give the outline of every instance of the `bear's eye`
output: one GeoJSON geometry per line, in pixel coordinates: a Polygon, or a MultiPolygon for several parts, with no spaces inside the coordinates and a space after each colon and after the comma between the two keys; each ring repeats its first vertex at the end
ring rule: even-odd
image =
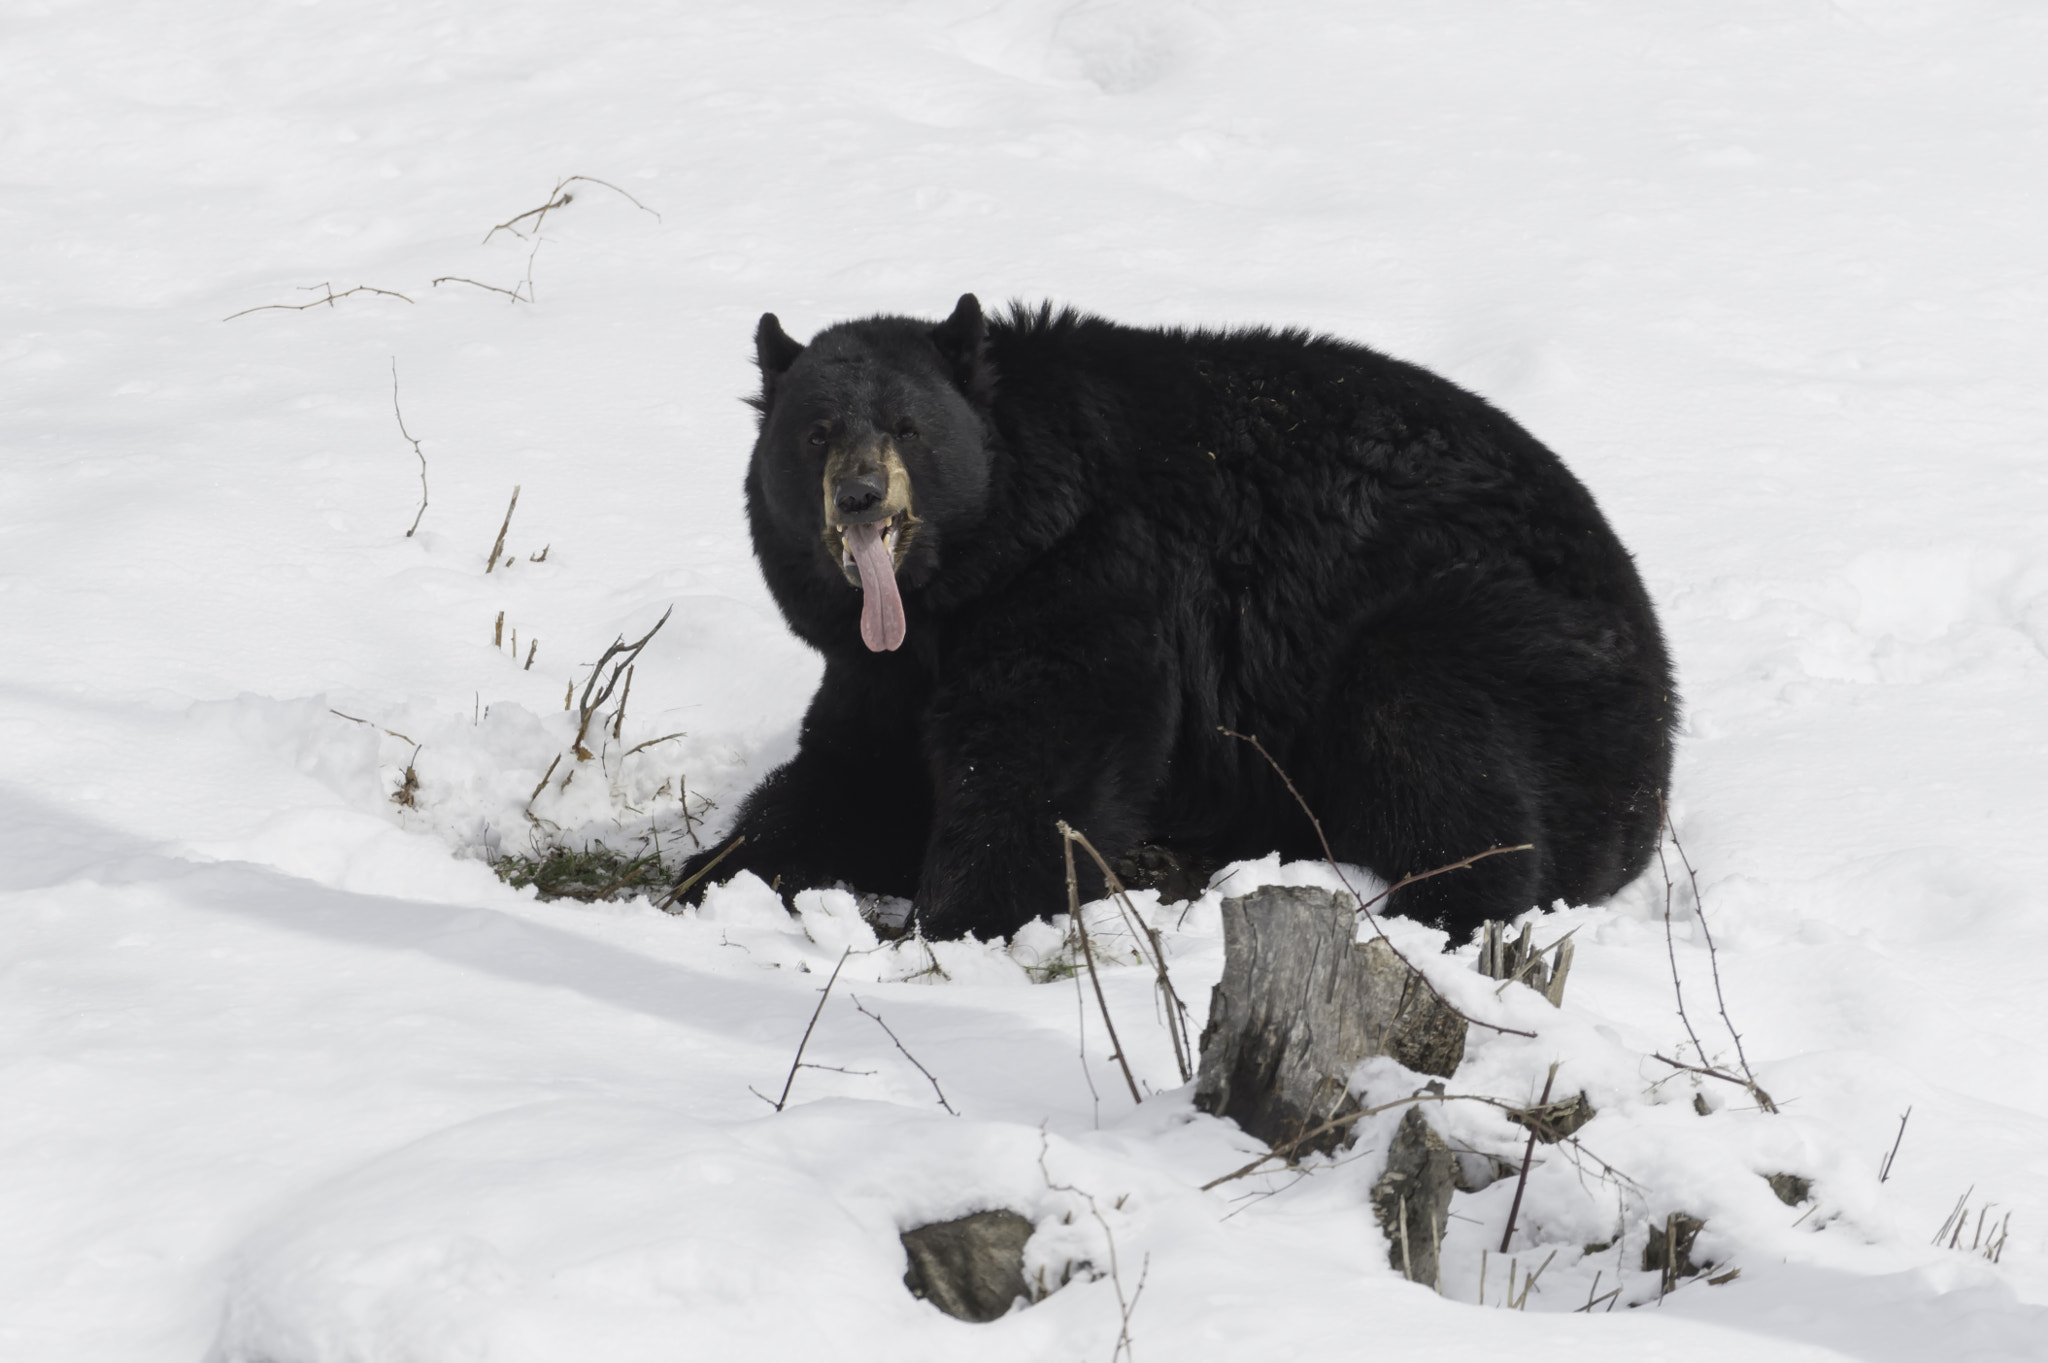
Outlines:
{"type": "Polygon", "coordinates": [[[822,425],[811,429],[807,437],[807,443],[814,448],[823,449],[828,443],[830,430],[822,425]]]}
{"type": "Polygon", "coordinates": [[[914,440],[918,437],[918,431],[913,422],[905,420],[898,423],[895,433],[898,439],[907,441],[914,440]]]}

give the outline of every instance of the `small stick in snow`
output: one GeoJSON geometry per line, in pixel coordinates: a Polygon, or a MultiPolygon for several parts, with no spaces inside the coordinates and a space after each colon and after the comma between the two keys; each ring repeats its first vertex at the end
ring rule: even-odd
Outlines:
{"type": "MultiPolygon", "coordinates": [[[[399,403],[399,389],[395,355],[391,360],[394,412],[403,437],[412,445],[420,461],[420,475],[422,486],[422,503],[411,526],[406,533],[407,538],[413,537],[428,505],[427,462],[419,441],[411,436],[405,425],[399,403]]],[[[502,626],[502,611],[499,619],[502,626]]]]}
{"type": "MultiPolygon", "coordinates": [[[[1104,1232],[1110,1260],[1110,1274],[1120,1308],[1120,1332],[1111,1362],[1135,1363],[1130,1331],[1130,1321],[1149,1274],[1149,1253],[1144,1257],[1136,1287],[1127,1298],[1124,1290],[1115,1238],[1094,1197],[1076,1186],[1055,1183],[1051,1178],[1047,1164],[1048,1139],[1042,1126],[1039,1159],[1042,1176],[1049,1190],[1079,1196],[1087,1203],[1091,1216],[1104,1232]]],[[[1119,1197],[1116,1206],[1121,1209],[1125,1199],[1119,1197]]]]}
{"type": "MultiPolygon", "coordinates": [[[[1744,1077],[1733,1081],[1748,1088],[1761,1110],[1776,1114],[1778,1107],[1757,1082],[1744,1054],[1741,1039],[1728,1016],[1718,970],[1718,955],[1706,919],[1695,872],[1679,843],[1668,805],[1660,793],[1659,804],[1661,824],[1657,854],[1665,885],[1664,924],[1678,1013],[1703,1066],[1710,1066],[1711,1062],[1691,1022],[1684,1003],[1672,929],[1672,901],[1675,888],[1664,854],[1664,837],[1666,832],[1689,877],[1696,913],[1706,943],[1721,1016],[1737,1050],[1744,1077]]],[[[1707,1067],[1696,1072],[1723,1078],[1733,1077],[1707,1067]]]]}
{"type": "MultiPolygon", "coordinates": [[[[410,737],[398,732],[375,724],[368,720],[346,714],[337,710],[330,709],[330,713],[334,714],[338,717],[374,728],[406,743],[416,743],[410,737]]],[[[416,750],[423,745],[415,744],[416,750]]]]}
{"type": "Polygon", "coordinates": [[[672,615],[672,604],[651,629],[637,641],[628,645],[621,634],[599,658],[586,685],[580,705],[581,717],[573,748],[578,761],[588,761],[593,756],[584,744],[592,719],[598,709],[607,701],[625,673],[633,666],[639,654],[672,615]],[[611,674],[600,691],[598,685],[607,663],[613,663],[611,674]]]}
{"type": "Polygon", "coordinates": [[[935,1076],[912,1055],[878,1013],[869,1011],[862,1005],[857,996],[850,995],[856,1010],[876,1022],[904,1056],[930,1083],[934,1089],[939,1105],[951,1115],[958,1116],[958,1112],[950,1106],[935,1076]]]}
{"type": "Polygon", "coordinates": [[[522,670],[530,670],[534,662],[537,651],[537,639],[530,639],[528,654],[522,670]]]}
{"type": "Polygon", "coordinates": [[[338,300],[360,292],[397,298],[410,304],[415,301],[402,294],[361,284],[338,293],[332,290],[330,282],[317,285],[301,287],[303,292],[316,288],[325,290],[324,297],[302,304],[295,305],[275,304],[252,307],[230,315],[222,320],[230,320],[260,310],[305,310],[325,304],[330,306],[338,300]]]}
{"type": "Polygon", "coordinates": [[[521,488],[515,484],[506,514],[487,562],[486,573],[491,573],[499,559],[503,554],[504,543],[517,503],[521,488]]]}
{"type": "Polygon", "coordinates": [[[624,686],[621,692],[619,704],[615,712],[612,727],[612,736],[615,741],[622,741],[621,730],[635,670],[630,664],[626,669],[624,686]]]}
{"type": "Polygon", "coordinates": [[[1910,1105],[1901,1117],[1899,1128],[1894,1144],[1889,1153],[1883,1159],[1879,1173],[1879,1183],[1888,1181],[1889,1174],[1903,1138],[1904,1131],[1912,1109],[1910,1105]]]}
{"type": "Polygon", "coordinates": [[[1099,980],[1079,900],[1073,855],[1073,845],[1070,841],[1063,841],[1071,918],[1076,930],[1084,962],[1108,1033],[1114,1056],[1121,1068],[1134,1103],[1141,1104],[1143,1100],[1117,1035],[1099,980]]]}
{"type": "Polygon", "coordinates": [[[745,841],[745,835],[737,836],[709,862],[697,872],[679,883],[657,907],[667,911],[680,912],[669,907],[711,871],[728,855],[745,841]]]}
{"type": "Polygon", "coordinates": [[[1490,1023],[1471,1017],[1459,1009],[1438,990],[1425,973],[1416,968],[1385,933],[1372,907],[1405,887],[1433,877],[1466,868],[1479,861],[1495,855],[1533,850],[1533,844],[1491,848],[1439,867],[1405,876],[1369,900],[1364,899],[1345,877],[1335,858],[1320,821],[1285,771],[1256,738],[1219,725],[1219,732],[1250,744],[1276,773],[1312,825],[1323,848],[1326,862],[1358,903],[1357,912],[1364,915],[1378,937],[1448,1011],[1469,1024],[1484,1027],[1499,1033],[1535,1039],[1534,1033],[1490,1023]]]}
{"type": "MultiPolygon", "coordinates": [[[[1522,1201],[1537,1139],[1538,1127],[1532,1124],[1525,1154],[1509,1216],[1499,1251],[1507,1254],[1522,1201]]],[[[1550,1066],[1542,1094],[1537,1105],[1538,1112],[1547,1106],[1559,1063],[1554,1061],[1550,1066]]]]}
{"type": "Polygon", "coordinates": [[[503,648],[504,634],[505,613],[502,609],[497,616],[494,628],[494,647],[503,648]]]}
{"type": "Polygon", "coordinates": [[[529,303],[531,300],[516,290],[511,290],[463,277],[444,276],[433,279],[432,284],[436,287],[443,282],[454,282],[467,284],[490,291],[501,293],[516,301],[529,303]]]}
{"type": "Polygon", "coordinates": [[[1696,872],[1683,848],[1670,817],[1668,807],[1660,798],[1660,809],[1671,838],[1672,845],[1686,872],[1690,885],[1696,913],[1708,951],[1711,971],[1716,993],[1718,1011],[1734,1043],[1743,1072],[1761,1107],[1768,1112],[1776,1112],[1776,1107],[1762,1091],[1747,1060],[1741,1037],[1728,1014],[1718,964],[1718,954],[1705,913],[1696,872]]]}
{"type": "Polygon", "coordinates": [[[1165,960],[1162,940],[1156,930],[1144,920],[1130,900],[1126,890],[1101,854],[1085,836],[1062,820],[1057,823],[1058,830],[1069,843],[1078,842],[1096,863],[1139,947],[1142,959],[1148,944],[1157,984],[1165,1010],[1167,1026],[1182,1084],[1191,1082],[1194,1076],[1192,1051],[1187,1038],[1188,1009],[1173,987],[1165,960]]]}
{"type": "Polygon", "coordinates": [[[817,1006],[801,1038],[780,1098],[775,1100],[770,1100],[749,1085],[749,1091],[769,1102],[778,1113],[784,1110],[797,1070],[802,1067],[802,1055],[840,971],[852,952],[852,948],[846,948],[823,989],[817,1006]]]}
{"type": "Polygon", "coordinates": [[[596,184],[612,190],[661,221],[661,215],[618,186],[594,177],[573,175],[557,183],[547,202],[535,209],[529,210],[493,227],[483,240],[486,245],[498,231],[507,231],[523,239],[525,235],[514,225],[530,217],[537,219],[530,230],[537,233],[547,213],[574,201],[574,195],[563,192],[569,184],[580,182],[596,184]]]}
{"type": "Polygon", "coordinates": [[[527,803],[527,810],[530,812],[533,803],[544,788],[556,769],[560,762],[561,754],[557,753],[541,779],[532,792],[527,803]]]}
{"type": "Polygon", "coordinates": [[[687,731],[677,731],[644,741],[627,750],[622,754],[622,758],[631,756],[645,749],[667,741],[686,736],[687,731]]]}

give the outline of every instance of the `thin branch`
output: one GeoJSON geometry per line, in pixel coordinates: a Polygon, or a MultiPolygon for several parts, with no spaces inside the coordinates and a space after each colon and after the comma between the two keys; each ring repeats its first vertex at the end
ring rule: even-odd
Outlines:
{"type": "Polygon", "coordinates": [[[1659,794],[1660,834],[1657,849],[1660,871],[1665,883],[1664,922],[1677,1011],[1703,1066],[1711,1063],[1685,1008],[1672,926],[1672,904],[1675,888],[1664,853],[1664,837],[1667,832],[1691,879],[1696,915],[1706,938],[1721,1015],[1736,1046],[1746,1077],[1740,1079],[1712,1069],[1702,1069],[1697,1072],[1731,1080],[1750,1090],[1762,1110],[1773,1113],[1778,1111],[1776,1104],[1757,1083],[1743,1053],[1740,1039],[1728,1017],[1719,981],[1717,955],[1707,928],[1695,874],[1678,841],[1667,803],[1659,794]]]}
{"type": "Polygon", "coordinates": [[[569,184],[580,182],[596,184],[612,190],[661,221],[661,215],[618,186],[604,180],[575,174],[559,182],[549,196],[549,201],[537,208],[529,210],[493,227],[480,244],[487,244],[498,231],[507,231],[523,239],[526,234],[517,230],[516,224],[530,217],[537,219],[530,230],[537,233],[547,214],[574,201],[574,195],[563,192],[569,184]]]}
{"type": "Polygon", "coordinates": [[[1048,1139],[1042,1126],[1039,1159],[1042,1177],[1049,1190],[1079,1196],[1087,1203],[1091,1216],[1103,1231],[1110,1258],[1110,1275],[1120,1308],[1120,1334],[1111,1362],[1133,1363],[1134,1354],[1130,1333],[1130,1321],[1149,1274],[1149,1252],[1143,1259],[1137,1285],[1127,1298],[1124,1290],[1114,1234],[1092,1194],[1075,1186],[1054,1183],[1047,1165],[1048,1139]]]}
{"type": "Polygon", "coordinates": [[[1071,920],[1075,927],[1087,972],[1094,989],[1116,1059],[1120,1066],[1135,1104],[1142,1104],[1142,1098],[1117,1035],[1100,983],[1079,900],[1071,840],[1063,840],[1067,883],[1069,892],[1071,920]]]}
{"type": "Polygon", "coordinates": [[[1666,805],[1660,797],[1660,809],[1673,846],[1686,872],[1691,888],[1696,916],[1707,946],[1719,1013],[1735,1045],[1742,1070],[1752,1089],[1759,1093],[1760,1103],[1767,1111],[1776,1111],[1775,1106],[1762,1096],[1752,1069],[1747,1061],[1741,1037],[1729,1016],[1718,968],[1718,954],[1704,910],[1704,903],[1699,889],[1696,872],[1682,846],[1666,805]]]}
{"type": "Polygon", "coordinates": [[[939,1105],[952,1115],[959,1116],[958,1112],[950,1106],[935,1076],[912,1055],[878,1013],[869,1011],[862,1005],[857,996],[849,995],[857,1011],[870,1018],[877,1023],[904,1057],[928,1080],[934,1089],[939,1105]]]}
{"type": "MultiPolygon", "coordinates": [[[[399,387],[395,356],[391,360],[394,412],[403,437],[412,445],[421,463],[420,475],[422,486],[422,502],[414,521],[406,533],[407,538],[413,537],[428,505],[427,462],[418,439],[411,437],[405,425],[399,402],[399,387]]],[[[501,611],[500,618],[501,626],[503,617],[501,611]]]]}
{"type": "Polygon", "coordinates": [[[621,634],[598,659],[586,684],[580,706],[580,722],[573,749],[579,761],[588,761],[592,755],[584,744],[594,714],[609,698],[625,673],[637,660],[638,655],[672,615],[672,604],[651,629],[637,641],[628,645],[621,634]],[[598,684],[607,663],[616,659],[611,675],[599,691],[598,684]]]}
{"type": "Polygon", "coordinates": [[[1905,1129],[1912,1109],[1910,1105],[1901,1118],[1898,1132],[1893,1146],[1882,1162],[1879,1174],[1879,1183],[1887,1181],[1896,1155],[1902,1142],[1905,1129]]]}
{"type": "MultiPolygon", "coordinates": [[[[1515,1192],[1499,1252],[1509,1253],[1511,1237],[1517,1220],[1533,1158],[1534,1149],[1538,1138],[1539,1130],[1536,1124],[1532,1123],[1515,1192]]],[[[1554,1061],[1550,1066],[1542,1093],[1537,1105],[1537,1112],[1547,1107],[1559,1064],[1554,1061]]]]}
{"type": "Polygon", "coordinates": [[[519,497],[521,489],[520,485],[515,485],[511,497],[508,508],[487,562],[486,575],[492,572],[498,559],[503,555],[504,543],[519,497]]]}
{"type": "Polygon", "coordinates": [[[657,906],[665,911],[720,863],[728,855],[745,841],[745,835],[740,835],[730,842],[699,870],[676,885],[665,899],[657,906]]]}
{"type": "Polygon", "coordinates": [[[544,788],[558,766],[562,755],[557,753],[545,773],[532,792],[527,803],[527,808],[529,812],[533,803],[544,788]]]}
{"type": "Polygon", "coordinates": [[[635,668],[629,665],[626,669],[624,687],[620,695],[620,701],[614,713],[612,728],[612,736],[615,741],[622,741],[622,731],[623,719],[627,709],[635,668]]]}
{"type": "Polygon", "coordinates": [[[643,750],[661,743],[686,736],[687,731],[678,731],[650,739],[638,744],[622,753],[622,760],[643,750]]]}
{"type": "Polygon", "coordinates": [[[1102,855],[1084,835],[1062,820],[1056,825],[1063,838],[1080,843],[1097,865],[1133,932],[1134,941],[1140,943],[1140,956],[1144,956],[1144,946],[1149,944],[1157,984],[1165,1004],[1169,1034],[1182,1084],[1191,1082],[1194,1076],[1192,1048],[1187,1039],[1188,1010],[1172,985],[1165,958],[1162,940],[1156,930],[1146,922],[1129,899],[1127,891],[1102,855]]]}
{"type": "MultiPolygon", "coordinates": [[[[416,743],[410,737],[398,732],[373,723],[368,720],[346,714],[337,710],[330,709],[330,713],[349,721],[376,728],[385,733],[406,743],[416,743]]],[[[416,748],[423,745],[415,744],[416,748]]]]}
{"type": "MultiPolygon", "coordinates": [[[[1324,1134],[1345,1128],[1365,1118],[1421,1102],[1469,1101],[1492,1107],[1505,1113],[1531,1117],[1541,1110],[1524,1109],[1488,1095],[1470,1094],[1440,1094],[1425,1090],[1372,1107],[1351,1110],[1304,1130],[1291,1140],[1272,1147],[1268,1152],[1240,1168],[1201,1185],[1200,1191],[1207,1191],[1228,1182],[1256,1174],[1273,1161],[1287,1159],[1324,1134]]],[[[1639,1189],[1640,1183],[1584,1148],[1575,1136],[1562,1141],[1596,1163],[1608,1174],[1639,1189]]]]}
{"type": "Polygon", "coordinates": [[[1500,1033],[1534,1039],[1535,1034],[1474,1018],[1457,1008],[1414,963],[1407,958],[1386,933],[1371,907],[1401,889],[1432,877],[1468,867],[1478,861],[1495,855],[1532,850],[1533,844],[1491,848],[1437,868],[1405,876],[1369,900],[1364,899],[1344,874],[1336,859],[1318,818],[1284,770],[1256,737],[1219,726],[1219,731],[1227,736],[1249,743],[1265,760],[1280,778],[1313,827],[1324,852],[1326,861],[1357,903],[1357,912],[1365,917],[1376,935],[1403,965],[1409,968],[1444,1008],[1469,1024],[1484,1027],[1500,1033]]]}
{"type": "Polygon", "coordinates": [[[852,953],[852,948],[846,948],[824,988],[816,1008],[801,1038],[780,1098],[770,1103],[778,1113],[784,1110],[797,1071],[801,1066],[801,1057],[841,969],[852,953]]]}
{"type": "Polygon", "coordinates": [[[487,290],[504,294],[515,301],[524,302],[532,302],[530,298],[515,290],[510,290],[464,277],[443,276],[433,280],[432,285],[436,287],[443,282],[463,283],[487,290]]]}
{"type": "Polygon", "coordinates": [[[325,304],[330,306],[338,300],[360,292],[396,298],[411,304],[415,301],[400,293],[361,285],[337,293],[333,291],[329,282],[312,286],[302,286],[302,292],[317,288],[325,291],[324,297],[296,305],[276,304],[253,307],[232,314],[221,320],[226,321],[261,310],[305,310],[325,304]]]}

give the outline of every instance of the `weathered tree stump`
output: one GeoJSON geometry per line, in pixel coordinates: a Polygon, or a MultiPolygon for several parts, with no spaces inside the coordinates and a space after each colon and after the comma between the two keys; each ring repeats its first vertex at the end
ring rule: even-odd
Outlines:
{"type": "Polygon", "coordinates": [[[1019,1297],[1031,1297],[1023,1272],[1023,1251],[1032,1234],[1033,1222],[1011,1210],[994,1210],[904,1231],[900,1237],[909,1259],[905,1287],[950,1316],[973,1322],[987,1322],[1005,1315],[1019,1297]]]}
{"type": "Polygon", "coordinates": [[[1696,1238],[1705,1225],[1704,1221],[1682,1212],[1671,1212],[1662,1227],[1652,1226],[1643,1254],[1642,1266],[1645,1271],[1658,1271],[1661,1275],[1660,1296],[1675,1289],[1681,1279],[1692,1277],[1713,1266],[1711,1261],[1695,1262],[1691,1257],[1696,1238]]]}
{"type": "Polygon", "coordinates": [[[1458,1161],[1443,1138],[1427,1122],[1418,1108],[1409,1108],[1390,1143],[1386,1171],[1370,1192],[1375,1216],[1389,1240],[1390,1263],[1409,1279],[1441,1290],[1440,1247],[1452,1193],[1458,1182],[1458,1161]]]}
{"type": "Polygon", "coordinates": [[[1351,897],[1309,887],[1265,887],[1222,904],[1226,959],[1223,978],[1212,993],[1209,1020],[1203,1034],[1195,1105],[1205,1112],[1234,1119],[1247,1133],[1290,1155],[1335,1149],[1344,1134],[1341,1125],[1316,1131],[1356,1105],[1348,1091],[1350,1074],[1361,1060],[1382,1053],[1419,1072],[1450,1077],[1463,1056],[1467,1024],[1381,938],[1356,943],[1356,909],[1351,897]]]}
{"type": "Polygon", "coordinates": [[[1519,981],[1540,993],[1555,1007],[1561,1007],[1574,950],[1569,934],[1540,952],[1534,943],[1534,923],[1525,924],[1518,938],[1507,937],[1508,925],[1497,921],[1486,921],[1481,928],[1475,970],[1484,976],[1505,981],[1519,981]],[[1553,960],[1547,965],[1542,958],[1550,954],[1553,960]]]}

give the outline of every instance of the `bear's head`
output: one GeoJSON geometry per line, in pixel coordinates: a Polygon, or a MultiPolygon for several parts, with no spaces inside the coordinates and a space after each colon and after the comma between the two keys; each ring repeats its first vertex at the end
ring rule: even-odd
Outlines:
{"type": "Polygon", "coordinates": [[[889,316],[835,325],[802,346],[787,335],[773,313],[762,316],[755,340],[763,388],[754,403],[762,415],[749,483],[757,547],[765,565],[794,551],[820,579],[832,579],[849,614],[858,599],[861,640],[872,651],[896,650],[908,632],[901,592],[914,591],[936,576],[944,556],[982,521],[989,497],[990,458],[987,416],[995,379],[987,356],[987,325],[976,297],[964,294],[949,320],[938,325],[889,316]]]}

